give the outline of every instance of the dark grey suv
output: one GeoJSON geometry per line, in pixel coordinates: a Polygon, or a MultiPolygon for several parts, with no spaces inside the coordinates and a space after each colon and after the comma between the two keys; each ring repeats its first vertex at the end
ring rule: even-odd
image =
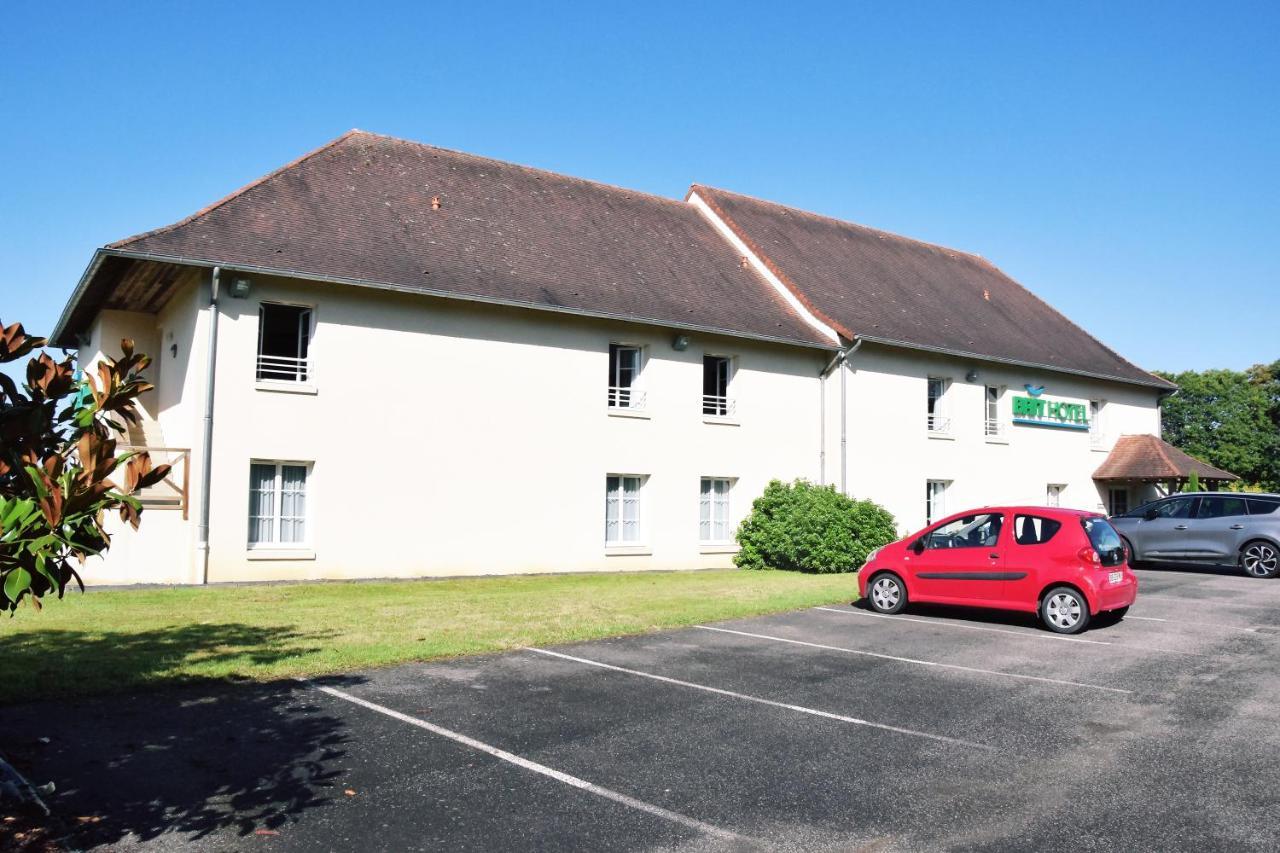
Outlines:
{"type": "Polygon", "coordinates": [[[1271,578],[1280,573],[1280,495],[1214,492],[1210,493],[1183,493],[1149,503],[1111,519],[1129,548],[1132,562],[1150,561],[1238,566],[1251,577],[1271,578]]]}

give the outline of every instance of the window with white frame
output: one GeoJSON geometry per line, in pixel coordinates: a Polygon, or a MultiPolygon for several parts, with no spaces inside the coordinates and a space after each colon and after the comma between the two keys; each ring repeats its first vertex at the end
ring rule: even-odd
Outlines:
{"type": "Polygon", "coordinates": [[[950,382],[947,378],[929,377],[927,393],[927,417],[928,431],[936,433],[950,433],[950,419],[945,412],[945,397],[950,382]]]}
{"type": "Polygon", "coordinates": [[[311,377],[309,350],[311,335],[312,311],[307,307],[269,303],[262,303],[259,307],[259,320],[256,377],[260,381],[307,382],[311,377]]]}
{"type": "Polygon", "coordinates": [[[1097,448],[1104,443],[1104,432],[1103,415],[1106,404],[1104,400],[1090,400],[1089,405],[1089,420],[1088,424],[1091,444],[1097,448]]]}
{"type": "Polygon", "coordinates": [[[1060,507],[1062,495],[1066,487],[1064,484],[1048,484],[1046,490],[1046,505],[1050,507],[1060,507]]]}
{"type": "Polygon", "coordinates": [[[928,480],[926,486],[926,525],[930,524],[946,515],[945,496],[950,481],[938,480],[928,480]]]}
{"type": "Polygon", "coordinates": [[[726,543],[731,540],[730,519],[730,496],[732,481],[727,478],[701,478],[699,519],[700,525],[699,539],[704,543],[726,543]]]}
{"type": "Polygon", "coordinates": [[[605,541],[607,545],[624,545],[639,544],[642,540],[641,513],[641,494],[644,477],[637,475],[621,475],[611,474],[606,477],[605,541]]]}
{"type": "Polygon", "coordinates": [[[731,358],[725,356],[703,355],[703,383],[702,414],[723,417],[734,415],[735,403],[729,396],[729,388],[733,367],[731,358]]]}
{"type": "Polygon", "coordinates": [[[643,354],[641,347],[621,344],[609,344],[609,371],[608,404],[609,408],[626,409],[643,409],[645,405],[645,394],[638,386],[642,368],[643,354]]]}
{"type": "Polygon", "coordinates": [[[1003,433],[1003,425],[1000,417],[999,406],[1003,391],[1000,386],[985,386],[984,430],[986,437],[1000,437],[1003,433]]]}
{"type": "Polygon", "coordinates": [[[249,547],[297,547],[307,542],[307,484],[309,473],[309,464],[299,462],[253,461],[251,465],[249,497],[249,526],[248,541],[249,547]]]}

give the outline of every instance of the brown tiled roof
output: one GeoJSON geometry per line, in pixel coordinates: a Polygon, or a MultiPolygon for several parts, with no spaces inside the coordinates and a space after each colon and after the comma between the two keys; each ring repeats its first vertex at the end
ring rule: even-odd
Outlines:
{"type": "Polygon", "coordinates": [[[1133,365],[981,257],[714,188],[696,185],[689,191],[701,197],[815,313],[843,335],[1115,379],[1161,388],[1175,386],[1133,365]]]}
{"type": "Polygon", "coordinates": [[[684,327],[829,347],[836,343],[817,332],[711,228],[698,211],[683,202],[362,131],[353,131],[178,223],[112,244],[108,250],[334,280],[684,327]]]}
{"type": "Polygon", "coordinates": [[[1120,437],[1104,462],[1094,474],[1094,480],[1134,480],[1157,481],[1186,479],[1194,471],[1200,479],[1210,481],[1239,480],[1236,475],[1198,460],[1154,435],[1125,435],[1120,437]]]}

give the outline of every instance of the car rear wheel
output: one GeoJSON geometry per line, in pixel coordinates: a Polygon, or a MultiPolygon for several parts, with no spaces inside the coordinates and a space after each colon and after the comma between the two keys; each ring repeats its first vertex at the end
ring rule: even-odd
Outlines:
{"type": "Polygon", "coordinates": [[[1272,578],[1280,574],[1280,550],[1269,542],[1263,541],[1255,541],[1249,543],[1242,549],[1240,557],[1240,566],[1250,577],[1263,578],[1272,578]]]}
{"type": "Polygon", "coordinates": [[[871,581],[868,588],[868,600],[873,610],[880,613],[891,614],[900,612],[905,606],[907,602],[906,588],[902,580],[896,575],[886,572],[875,576],[871,581]]]}
{"type": "Polygon", "coordinates": [[[1063,634],[1074,634],[1083,631],[1088,625],[1090,618],[1088,605],[1081,593],[1070,587],[1061,586],[1050,589],[1044,596],[1040,605],[1040,616],[1043,623],[1052,631],[1063,634]]]}

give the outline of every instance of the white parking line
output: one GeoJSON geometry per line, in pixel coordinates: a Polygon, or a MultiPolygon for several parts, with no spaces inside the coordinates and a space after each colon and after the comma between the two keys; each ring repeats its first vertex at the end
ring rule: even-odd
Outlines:
{"type": "Polygon", "coordinates": [[[700,629],[833,651],[917,665],[942,668],[984,675],[1047,683],[1078,688],[1089,689],[1120,694],[1132,694],[1130,690],[1045,677],[998,671],[904,657],[815,643],[780,637],[746,632],[708,626],[698,625],[700,629]]]}
{"type": "Polygon", "coordinates": [[[879,618],[894,621],[905,621],[925,624],[933,626],[983,631],[1013,635],[1029,639],[1050,640],[1108,646],[1110,642],[1040,633],[1036,633],[963,624],[958,623],[901,616],[871,613],[854,609],[840,609],[825,607],[816,607],[812,609],[843,614],[879,618]]]}
{"type": "Polygon", "coordinates": [[[628,807],[717,838],[752,843],[757,843],[753,839],[602,787],[450,730],[332,687],[315,684],[299,679],[313,688],[332,696],[428,731],[490,755],[496,758],[628,807]]]}
{"type": "Polygon", "coordinates": [[[1266,636],[1268,632],[1260,631],[1257,627],[1237,626],[1221,623],[1182,619],[1173,619],[1128,615],[1125,619],[1134,620],[1167,623],[1178,625],[1188,625],[1210,627],[1226,630],[1251,633],[1261,636],[1266,636]]]}
{"type": "Polygon", "coordinates": [[[524,647],[527,651],[675,685],[760,704],[852,724],[988,751],[994,751],[993,747],[960,739],[861,719],[834,713],[776,701],[641,671],[534,647],[524,647]]]}

